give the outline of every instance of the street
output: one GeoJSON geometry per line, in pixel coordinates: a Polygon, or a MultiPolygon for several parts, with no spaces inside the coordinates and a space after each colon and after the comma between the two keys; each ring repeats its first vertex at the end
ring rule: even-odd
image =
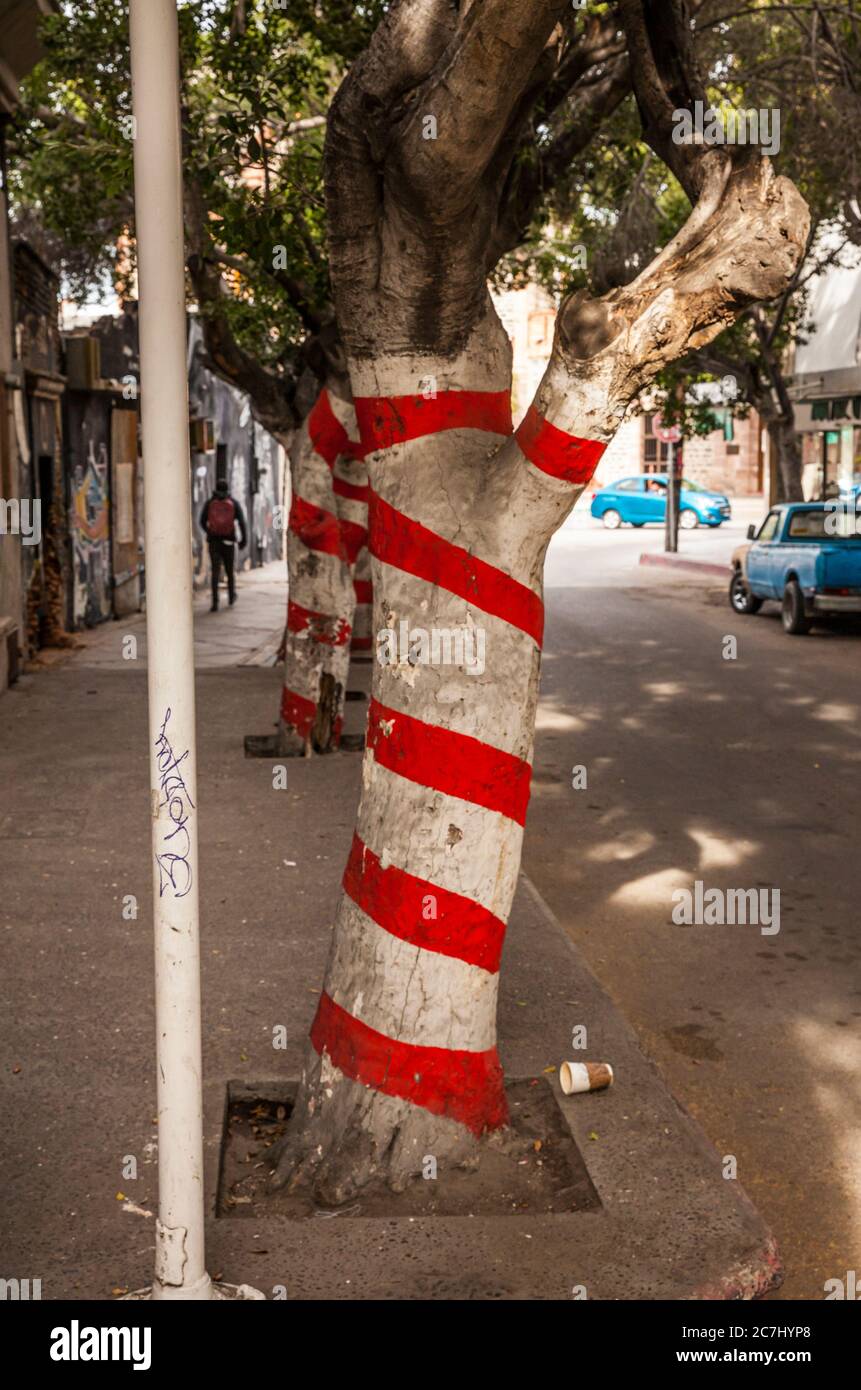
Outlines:
{"type": "MultiPolygon", "coordinates": [[[[683,1104],[698,1118],[721,1155],[736,1156],[738,1177],[777,1236],[788,1272],[780,1297],[822,1299],[824,1281],[856,1266],[861,1234],[861,944],[857,935],[861,866],[857,852],[861,647],[857,634],[818,629],[805,639],[785,636],[774,604],[755,617],[734,616],[721,581],[635,567],[644,539],[661,541],[659,529],[607,533],[576,513],[552,545],[548,559],[547,621],[532,794],[523,866],[572,936],[683,1104]],[[699,879],[708,887],[780,889],[780,933],[765,935],[756,925],[674,925],[672,892],[699,879]],[[587,789],[572,789],[572,767],[587,767],[587,789]],[[737,660],[721,656],[726,635],[738,636],[737,660]]],[[[684,534],[679,549],[711,559],[729,550],[763,508],[743,502],[730,529],[684,534]]]]}

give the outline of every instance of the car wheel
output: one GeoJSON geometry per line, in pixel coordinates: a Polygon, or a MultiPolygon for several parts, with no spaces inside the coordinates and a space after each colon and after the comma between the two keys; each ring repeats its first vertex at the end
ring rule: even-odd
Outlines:
{"type": "Polygon", "coordinates": [[[620,527],[622,520],[620,513],[615,508],[608,508],[603,515],[603,524],[608,529],[617,529],[620,527]]]}
{"type": "Polygon", "coordinates": [[[782,621],[784,629],[787,633],[794,635],[802,635],[809,632],[812,623],[806,612],[803,593],[796,579],[790,579],[786,585],[784,592],[782,606],[782,621]]]}
{"type": "Polygon", "coordinates": [[[729,602],[734,611],[741,614],[756,614],[762,606],[762,600],[751,593],[743,574],[740,568],[736,568],[733,574],[729,589],[729,602]]]}
{"type": "Polygon", "coordinates": [[[679,525],[682,529],[695,529],[699,523],[699,518],[696,512],[690,508],[685,508],[680,512],[679,525]]]}

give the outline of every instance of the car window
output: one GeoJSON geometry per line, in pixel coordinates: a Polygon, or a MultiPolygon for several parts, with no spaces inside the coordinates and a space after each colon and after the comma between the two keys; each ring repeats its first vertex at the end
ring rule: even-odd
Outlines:
{"type": "Polygon", "coordinates": [[[790,516],[787,536],[797,539],[822,539],[825,535],[825,524],[826,514],[823,510],[809,511],[795,511],[790,516]]]}
{"type": "Polygon", "coordinates": [[[767,516],[756,537],[758,541],[765,542],[773,540],[778,528],[780,513],[775,510],[767,516]]]}
{"type": "Polygon", "coordinates": [[[834,537],[856,539],[856,528],[850,508],[836,502],[827,504],[824,509],[804,511],[796,511],[791,514],[787,533],[788,537],[799,540],[821,540],[834,537]]]}
{"type": "Polygon", "coordinates": [[[645,480],[646,493],[664,495],[666,491],[666,479],[658,477],[650,477],[645,480]]]}
{"type": "Polygon", "coordinates": [[[681,481],[681,489],[694,493],[708,494],[710,490],[700,484],[686,478],[681,481]]]}
{"type": "Polygon", "coordinates": [[[615,483],[611,486],[611,490],[625,492],[636,492],[641,490],[641,480],[638,478],[624,479],[615,483]]]}

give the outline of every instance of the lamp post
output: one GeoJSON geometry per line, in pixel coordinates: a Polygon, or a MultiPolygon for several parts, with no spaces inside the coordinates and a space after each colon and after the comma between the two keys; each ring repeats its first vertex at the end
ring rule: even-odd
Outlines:
{"type": "Polygon", "coordinates": [[[213,1298],[264,1298],[248,1286],[214,1286],[205,1268],[198,858],[190,478],[180,126],[178,25],[175,0],[130,0],[136,241],[138,256],[141,410],[145,479],[150,797],[153,866],[159,1147],[159,1205],[153,1285],[129,1297],[165,1300],[207,1300],[213,1298]]]}

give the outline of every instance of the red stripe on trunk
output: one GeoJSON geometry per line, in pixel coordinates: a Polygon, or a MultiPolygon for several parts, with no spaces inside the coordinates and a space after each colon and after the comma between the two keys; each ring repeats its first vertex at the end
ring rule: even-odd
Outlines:
{"type": "Polygon", "coordinates": [[[368,717],[367,745],[380,765],[409,780],[499,813],[521,825],[525,822],[530,790],[531,768],[529,763],[467,735],[440,728],[386,707],[372,698],[368,717]]]}
{"type": "Polygon", "coordinates": [[[354,590],[357,603],[365,603],[370,604],[373,600],[373,586],[371,580],[363,579],[356,579],[354,582],[354,590]]]}
{"type": "Polygon", "coordinates": [[[360,444],[350,439],[344,427],[334,413],[327,392],[322,390],[308,417],[309,436],[314,449],[327,463],[330,469],[340,454],[358,458],[362,457],[362,449],[360,444]]]}
{"type": "Polygon", "coordinates": [[[362,546],[367,542],[367,531],[364,526],[338,518],[329,512],[296,496],[292,501],[289,522],[289,527],[309,549],[333,555],[353,565],[362,546]]]}
{"type": "Polygon", "coordinates": [[[333,490],[336,495],[352,500],[367,503],[369,496],[369,488],[367,484],[359,485],[348,482],[338,477],[333,478],[333,490]]]}
{"type": "Polygon", "coordinates": [[[356,397],[354,403],[361,440],[366,451],[383,450],[398,444],[451,429],[468,428],[504,435],[512,434],[510,391],[489,392],[448,390],[432,398],[416,395],[385,397],[356,397]]]}
{"type": "Polygon", "coordinates": [[[306,739],[309,735],[316,715],[316,705],[311,701],[284,687],[282,691],[281,712],[281,718],[284,723],[295,729],[300,736],[306,739]]]}
{"type": "Polygon", "coordinates": [[[415,1045],[394,1040],[361,1023],[323,992],[311,1031],[311,1040],[318,1053],[327,1052],[333,1064],[348,1077],[368,1087],[408,1101],[432,1113],[455,1119],[479,1136],[485,1131],[504,1127],[508,1119],[503,1074],[496,1049],[476,1052],[415,1045]]]}
{"type": "Polygon", "coordinates": [[[354,636],[351,641],[351,650],[362,651],[371,649],[372,645],[372,638],[369,636],[354,636]]]}
{"type": "Polygon", "coordinates": [[[504,572],[470,554],[467,550],[444,539],[392,507],[372,491],[369,509],[369,548],[376,558],[465,599],[483,611],[498,617],[527,633],[540,647],[543,634],[543,605],[539,595],[504,572]]]}
{"type": "Polygon", "coordinates": [[[289,631],[296,633],[310,630],[312,638],[316,641],[331,646],[344,646],[351,636],[351,624],[343,618],[308,609],[290,600],[288,604],[287,626],[289,631]]]}
{"type": "Polygon", "coordinates": [[[526,458],[545,473],[572,484],[584,484],[589,481],[607,445],[598,441],[581,439],[561,430],[542,417],[532,405],[515,434],[516,442],[526,458]]]}
{"type": "Polygon", "coordinates": [[[392,865],[384,868],[378,857],[355,834],[343,881],[344,889],[361,910],[392,935],[417,947],[455,958],[493,973],[498,972],[506,924],[473,900],[442,888],[392,865]],[[429,921],[424,916],[430,896],[437,916],[429,921]]]}
{"type": "MultiPolygon", "coordinates": [[[[283,723],[291,727],[303,738],[310,737],[316,717],[317,707],[314,702],[284,687],[282,687],[281,718],[283,723]]],[[[340,716],[334,721],[333,734],[333,742],[336,746],[340,741],[343,720],[340,716]]]]}

